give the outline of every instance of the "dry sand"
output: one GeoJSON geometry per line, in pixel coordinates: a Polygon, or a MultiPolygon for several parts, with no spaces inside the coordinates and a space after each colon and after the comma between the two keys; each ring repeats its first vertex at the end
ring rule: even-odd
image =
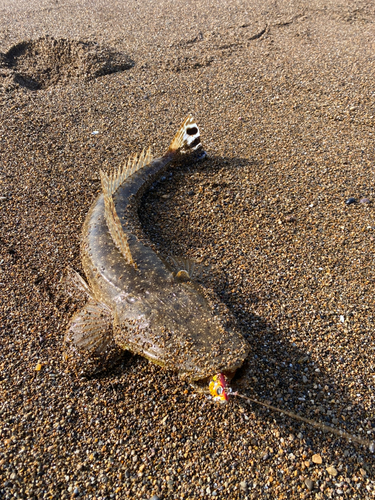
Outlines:
{"type": "Polygon", "coordinates": [[[98,168],[111,169],[145,146],[153,145],[155,155],[161,154],[188,111],[195,114],[209,160],[177,171],[145,199],[142,217],[146,233],[160,253],[189,257],[202,262],[201,281],[215,290],[236,316],[239,327],[253,348],[237,384],[244,394],[355,434],[368,442],[375,440],[374,300],[375,108],[375,9],[373,1],[254,1],[128,1],[4,0],[0,12],[0,79],[1,359],[0,498],[141,498],[186,499],[331,498],[366,499],[375,497],[373,446],[359,445],[236,398],[223,408],[181,383],[176,376],[130,354],[108,373],[88,380],[78,378],[63,363],[63,331],[82,298],[67,295],[61,280],[68,265],[81,272],[79,241],[83,219],[99,190],[98,168]]]}

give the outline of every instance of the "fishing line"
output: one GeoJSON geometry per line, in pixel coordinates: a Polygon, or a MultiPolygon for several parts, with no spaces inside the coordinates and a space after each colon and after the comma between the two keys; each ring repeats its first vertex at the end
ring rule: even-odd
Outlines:
{"type": "Polygon", "coordinates": [[[368,447],[371,453],[374,453],[375,449],[375,442],[367,440],[344,431],[330,426],[301,416],[290,411],[281,409],[273,406],[269,404],[256,400],[244,395],[237,393],[232,393],[232,396],[236,396],[243,399],[248,401],[265,407],[271,410],[279,413],[284,414],[292,418],[306,423],[325,432],[330,432],[348,440],[364,445],[368,447]]]}

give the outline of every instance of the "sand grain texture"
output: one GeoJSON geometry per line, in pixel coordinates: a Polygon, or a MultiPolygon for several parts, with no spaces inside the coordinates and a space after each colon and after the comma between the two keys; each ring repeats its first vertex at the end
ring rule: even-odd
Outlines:
{"type": "Polygon", "coordinates": [[[188,111],[195,114],[209,158],[200,164],[174,169],[143,199],[142,222],[146,235],[158,253],[194,259],[201,264],[200,280],[219,294],[253,348],[237,383],[241,393],[375,441],[374,370],[375,113],[374,74],[375,7],[371,1],[224,2],[204,0],[191,5],[180,1],[142,2],[88,1],[3,1],[0,19],[0,323],[1,327],[0,374],[0,498],[160,498],[276,499],[375,498],[374,448],[357,445],[238,399],[221,408],[180,382],[176,376],[129,354],[111,371],[91,379],[81,379],[67,369],[63,357],[63,336],[69,319],[85,298],[68,294],[62,281],[68,265],[81,272],[79,241],[84,217],[100,189],[98,169],[110,169],[151,144],[155,155],[162,153],[188,111]]]}

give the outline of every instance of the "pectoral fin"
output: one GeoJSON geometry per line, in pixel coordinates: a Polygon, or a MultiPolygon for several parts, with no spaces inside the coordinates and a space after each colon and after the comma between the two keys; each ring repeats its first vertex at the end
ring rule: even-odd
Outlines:
{"type": "Polygon", "coordinates": [[[174,269],[174,275],[177,280],[183,282],[192,280],[194,275],[195,267],[195,262],[190,259],[185,259],[173,257],[170,257],[171,262],[172,261],[174,269]]]}
{"type": "Polygon", "coordinates": [[[103,304],[91,298],[86,305],[77,313],[73,316],[67,330],[65,337],[65,341],[68,351],[66,358],[69,363],[81,374],[90,375],[100,371],[108,367],[114,363],[123,352],[115,343],[113,335],[113,317],[111,311],[103,304]]]}

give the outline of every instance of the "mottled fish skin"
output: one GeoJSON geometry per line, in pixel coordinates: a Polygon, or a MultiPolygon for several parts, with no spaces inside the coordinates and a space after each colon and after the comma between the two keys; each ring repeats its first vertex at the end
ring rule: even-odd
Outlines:
{"type": "Polygon", "coordinates": [[[214,314],[215,297],[207,290],[191,281],[181,280],[154,251],[136,236],[139,226],[138,209],[142,195],[161,175],[171,161],[182,158],[189,163],[205,156],[200,140],[199,129],[190,114],[177,133],[165,155],[152,161],[149,151],[127,163],[127,167],[109,175],[101,173],[104,194],[100,195],[91,208],[84,223],[81,250],[83,266],[91,291],[87,305],[73,317],[67,331],[66,338],[70,353],[70,359],[75,361],[78,372],[94,371],[112,363],[124,349],[142,355],[153,362],[177,372],[180,376],[192,381],[204,380],[219,372],[231,375],[241,366],[249,351],[249,345],[239,333],[226,328],[223,318],[214,314]]]}

